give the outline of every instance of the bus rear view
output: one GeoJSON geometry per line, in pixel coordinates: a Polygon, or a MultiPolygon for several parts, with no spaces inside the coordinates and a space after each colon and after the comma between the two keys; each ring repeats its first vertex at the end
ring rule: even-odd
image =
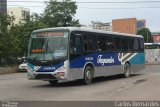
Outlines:
{"type": "Polygon", "coordinates": [[[31,81],[33,79],[45,80],[50,82],[51,83],[55,83],[62,79],[62,80],[66,78],[68,65],[67,61],[68,57],[68,37],[69,33],[70,32],[61,30],[62,31],[54,30],[40,30],[33,32],[31,36],[30,41],[28,53],[28,77],[31,81]]]}

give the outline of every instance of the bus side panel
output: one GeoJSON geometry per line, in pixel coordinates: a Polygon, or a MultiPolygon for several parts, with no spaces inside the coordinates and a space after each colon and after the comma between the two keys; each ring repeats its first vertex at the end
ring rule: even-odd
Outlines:
{"type": "Polygon", "coordinates": [[[102,58],[105,58],[103,59],[108,58],[113,58],[114,59],[114,63],[101,65],[97,65],[96,69],[95,70],[95,76],[94,74],[95,77],[104,76],[108,76],[112,75],[121,74],[123,70],[123,67],[119,59],[119,54],[121,53],[118,53],[114,52],[116,53],[112,52],[114,53],[110,53],[98,54],[101,55],[106,56],[102,58]]]}
{"type": "Polygon", "coordinates": [[[80,56],[70,60],[70,69],[69,73],[70,75],[69,77],[73,79],[82,79],[83,77],[83,73],[85,68],[88,63],[92,64],[94,67],[94,75],[95,77],[102,76],[106,76],[118,74],[121,74],[123,70],[122,71],[123,67],[119,59],[119,53],[109,53],[103,52],[105,53],[94,53],[82,56],[80,56]]]}
{"type": "Polygon", "coordinates": [[[123,66],[121,65],[113,65],[115,66],[111,66],[97,67],[95,69],[95,76],[94,74],[95,77],[104,76],[108,76],[113,75],[122,74],[123,72],[123,66]]]}
{"type": "Polygon", "coordinates": [[[81,79],[83,79],[83,71],[82,73],[83,69],[84,68],[70,68],[69,72],[69,76],[70,80],[81,79]]]}
{"type": "Polygon", "coordinates": [[[145,57],[144,53],[137,53],[131,60],[130,58],[131,68],[131,72],[134,73],[139,71],[145,69],[145,57]]]}

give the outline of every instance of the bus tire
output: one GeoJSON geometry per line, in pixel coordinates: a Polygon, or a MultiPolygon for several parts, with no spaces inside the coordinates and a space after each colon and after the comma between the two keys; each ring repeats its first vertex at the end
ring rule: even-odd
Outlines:
{"type": "Polygon", "coordinates": [[[130,76],[131,70],[129,62],[128,64],[127,62],[124,66],[124,77],[127,78],[130,76]]]}
{"type": "Polygon", "coordinates": [[[84,74],[84,79],[83,80],[86,85],[88,85],[92,83],[93,77],[93,68],[89,66],[88,65],[85,69],[84,74]]]}
{"type": "Polygon", "coordinates": [[[58,80],[55,80],[51,81],[47,81],[52,85],[54,85],[58,83],[58,80]]]}

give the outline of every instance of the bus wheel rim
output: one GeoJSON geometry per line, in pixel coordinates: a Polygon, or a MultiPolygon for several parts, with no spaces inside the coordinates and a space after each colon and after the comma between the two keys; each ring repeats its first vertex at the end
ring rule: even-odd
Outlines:
{"type": "Polygon", "coordinates": [[[91,71],[88,70],[86,73],[86,80],[89,81],[91,80],[92,76],[91,75],[91,71]]]}

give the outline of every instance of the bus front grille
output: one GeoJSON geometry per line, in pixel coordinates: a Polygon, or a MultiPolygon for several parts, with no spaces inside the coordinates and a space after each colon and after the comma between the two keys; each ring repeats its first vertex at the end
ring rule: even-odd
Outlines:
{"type": "Polygon", "coordinates": [[[56,79],[53,75],[49,74],[37,74],[35,77],[35,79],[56,79]]]}
{"type": "Polygon", "coordinates": [[[53,70],[51,71],[35,71],[38,72],[55,72],[53,70]]]}

